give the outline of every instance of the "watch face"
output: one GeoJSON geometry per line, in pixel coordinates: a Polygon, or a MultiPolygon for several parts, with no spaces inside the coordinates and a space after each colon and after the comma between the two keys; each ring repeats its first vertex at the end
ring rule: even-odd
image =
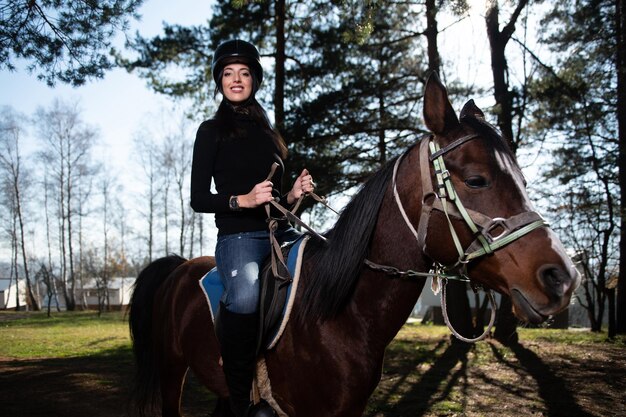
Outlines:
{"type": "Polygon", "coordinates": [[[232,210],[238,210],[239,208],[238,200],[236,196],[232,196],[230,199],[230,206],[232,210]]]}

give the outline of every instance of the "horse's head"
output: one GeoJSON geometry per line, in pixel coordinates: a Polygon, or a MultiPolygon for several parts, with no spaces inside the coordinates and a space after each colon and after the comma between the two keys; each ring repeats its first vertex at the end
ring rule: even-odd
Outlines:
{"type": "Polygon", "coordinates": [[[434,192],[423,194],[427,228],[423,236],[424,249],[429,258],[442,265],[456,265],[466,271],[471,280],[510,296],[517,316],[524,321],[538,323],[566,307],[580,279],[578,274],[557,236],[534,211],[526,191],[524,178],[515,158],[504,140],[492,126],[485,122],[483,112],[471,100],[464,106],[458,119],[449,101],[446,89],[435,74],[428,79],[424,97],[424,115],[427,127],[434,134],[427,158],[434,192]],[[450,224],[458,237],[458,244],[454,244],[450,224]],[[436,170],[443,171],[437,179],[436,170]]]}

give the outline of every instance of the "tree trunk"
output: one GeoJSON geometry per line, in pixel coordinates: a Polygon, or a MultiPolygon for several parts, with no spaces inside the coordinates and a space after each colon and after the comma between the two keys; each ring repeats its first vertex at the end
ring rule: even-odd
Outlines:
{"type": "Polygon", "coordinates": [[[496,109],[498,125],[504,138],[508,141],[510,148],[515,154],[518,144],[514,142],[513,127],[513,105],[511,92],[509,91],[508,66],[505,51],[508,43],[515,29],[515,25],[520,13],[527,3],[527,0],[521,0],[511,17],[511,19],[502,30],[500,30],[499,15],[499,9],[497,1],[492,2],[487,11],[485,17],[487,33],[490,45],[491,59],[491,65],[494,84],[494,97],[496,105],[496,109]]]}
{"type": "Polygon", "coordinates": [[[73,241],[72,237],[73,233],[72,220],[72,209],[73,189],[71,180],[72,176],[71,177],[72,168],[70,164],[70,158],[68,154],[67,161],[67,174],[66,203],[67,233],[68,262],[69,264],[69,289],[70,301],[67,305],[67,310],[72,311],[76,309],[76,304],[75,300],[76,296],[76,275],[74,265],[74,258],[73,241]]]}
{"type": "Polygon", "coordinates": [[[12,240],[11,244],[12,248],[12,264],[11,268],[14,273],[16,286],[16,295],[15,293],[16,300],[16,304],[15,311],[19,311],[21,307],[20,308],[20,303],[19,292],[20,294],[19,285],[18,257],[17,239],[16,232],[15,218],[13,220],[11,238],[12,240]]]}
{"type": "Polygon", "coordinates": [[[519,337],[517,330],[517,320],[512,311],[512,303],[510,297],[502,296],[500,306],[498,310],[496,321],[496,327],[494,333],[494,337],[503,344],[508,346],[513,345],[518,343],[519,337]]]}
{"type": "Polygon", "coordinates": [[[275,78],[274,101],[275,125],[279,132],[283,133],[285,120],[284,103],[285,66],[285,13],[286,11],[285,0],[277,0],[275,3],[275,18],[276,40],[275,65],[275,78]]]}
{"type": "Polygon", "coordinates": [[[148,261],[152,263],[153,257],[153,252],[154,238],[153,234],[154,226],[155,197],[155,193],[154,189],[155,185],[154,183],[154,179],[151,175],[150,180],[149,190],[150,188],[149,202],[148,225],[148,261]]]}
{"type": "Polygon", "coordinates": [[[435,0],[426,0],[426,7],[427,27],[425,33],[427,39],[428,61],[428,68],[429,72],[435,72],[439,73],[441,64],[440,57],[438,50],[438,44],[437,40],[438,36],[437,15],[438,9],[435,0]]]}
{"type": "Polygon", "coordinates": [[[26,244],[24,234],[24,225],[21,206],[19,188],[16,183],[16,190],[15,188],[16,198],[16,204],[17,214],[20,230],[20,244],[25,277],[28,303],[33,310],[38,311],[40,310],[39,303],[33,292],[29,273],[27,257],[26,252],[26,244]]]}
{"type": "Polygon", "coordinates": [[[608,338],[614,338],[616,335],[616,325],[615,302],[615,289],[611,288],[612,289],[606,289],[606,293],[608,304],[608,338]]]}
{"type": "Polygon", "coordinates": [[[617,56],[616,62],[617,84],[617,111],[619,146],[618,158],[619,184],[621,197],[620,208],[620,250],[619,273],[617,289],[616,312],[616,333],[621,334],[626,334],[626,0],[616,0],[616,10],[617,56]]]}
{"type": "Polygon", "coordinates": [[[378,103],[378,115],[379,119],[378,132],[378,148],[379,152],[378,159],[380,168],[385,165],[387,161],[387,145],[385,140],[386,134],[386,120],[387,118],[385,110],[385,96],[382,85],[385,83],[384,59],[382,54],[382,50],[378,50],[378,57],[379,64],[378,69],[378,91],[377,95],[378,103]]]}

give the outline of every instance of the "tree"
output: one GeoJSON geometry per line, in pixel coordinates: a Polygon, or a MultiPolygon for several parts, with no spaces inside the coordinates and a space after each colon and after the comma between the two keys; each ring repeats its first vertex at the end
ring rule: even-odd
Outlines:
{"type": "MultiPolygon", "coordinates": [[[[25,201],[28,197],[26,193],[32,186],[32,181],[30,177],[30,171],[24,166],[21,145],[23,130],[18,120],[19,116],[10,108],[6,107],[0,111],[0,178],[5,202],[10,208],[12,223],[12,240],[14,244],[14,249],[21,253],[22,265],[25,277],[27,296],[27,300],[29,307],[35,310],[39,310],[39,303],[33,292],[26,248],[25,229],[25,201]]],[[[15,263],[15,271],[17,271],[17,263],[15,263]]],[[[18,277],[16,273],[16,283],[18,283],[18,277]]],[[[19,285],[15,286],[19,293],[19,285]]]]}
{"type": "Polygon", "coordinates": [[[68,311],[76,308],[75,290],[78,282],[79,271],[76,267],[76,255],[75,244],[77,237],[76,223],[81,215],[82,198],[89,195],[83,190],[90,185],[91,178],[95,172],[91,157],[91,152],[97,137],[96,131],[81,120],[77,104],[69,104],[56,99],[48,109],[39,108],[36,113],[36,118],[39,129],[39,138],[42,144],[41,159],[50,169],[49,179],[55,204],[54,215],[58,220],[60,273],[61,285],[68,311]]]}
{"type": "Polygon", "coordinates": [[[615,14],[616,53],[617,101],[618,145],[618,164],[620,199],[620,247],[619,275],[617,287],[617,304],[616,333],[626,334],[626,4],[624,0],[617,0],[615,14]]]}
{"type": "Polygon", "coordinates": [[[24,59],[28,62],[27,69],[49,85],[54,85],[57,80],[77,86],[83,84],[88,78],[101,78],[108,69],[112,68],[112,62],[108,56],[111,40],[117,32],[127,29],[129,17],[138,18],[136,11],[144,0],[102,0],[97,2],[62,0],[55,1],[45,0],[1,0],[0,5],[0,69],[16,70],[16,60],[24,59]]]}
{"type": "Polygon", "coordinates": [[[193,144],[188,138],[188,129],[185,129],[185,124],[181,123],[178,134],[167,138],[172,141],[174,151],[176,156],[173,161],[172,168],[176,194],[178,205],[177,209],[178,213],[179,240],[179,252],[185,256],[190,256],[191,249],[187,249],[188,239],[191,229],[194,225],[189,202],[189,186],[191,170],[191,165],[189,162],[192,158],[193,144]]]}
{"type": "Polygon", "coordinates": [[[146,219],[146,235],[141,233],[147,243],[148,255],[147,262],[152,262],[154,256],[156,217],[156,208],[158,205],[157,199],[158,193],[158,174],[157,151],[153,143],[151,143],[147,136],[140,135],[135,137],[134,144],[135,154],[138,158],[144,174],[147,188],[145,192],[140,198],[143,203],[139,207],[145,207],[146,211],[140,210],[140,215],[146,219]]]}
{"type": "Polygon", "coordinates": [[[615,2],[603,1],[566,1],[555,3],[542,21],[543,32],[540,41],[549,46],[555,57],[553,66],[542,65],[542,77],[532,85],[532,93],[537,102],[533,126],[541,134],[559,138],[554,162],[546,174],[550,177],[551,195],[558,191],[566,198],[559,210],[562,232],[567,237],[566,244],[578,249],[587,268],[586,277],[596,287],[596,299],[593,304],[588,297],[586,304],[589,308],[600,308],[589,313],[595,317],[595,330],[600,330],[604,299],[609,304],[609,337],[615,334],[615,293],[610,284],[619,262],[614,256],[617,251],[619,202],[615,197],[619,191],[619,177],[614,176],[618,165],[619,150],[616,88],[618,83],[615,68],[618,39],[616,32],[615,2]]]}

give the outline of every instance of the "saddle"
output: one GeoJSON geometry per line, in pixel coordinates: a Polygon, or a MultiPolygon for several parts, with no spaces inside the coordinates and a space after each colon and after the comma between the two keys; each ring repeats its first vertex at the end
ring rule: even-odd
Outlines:
{"type": "MultiPolygon", "coordinates": [[[[273,266],[270,257],[264,262],[260,274],[260,303],[259,307],[260,317],[259,334],[257,340],[257,353],[271,349],[276,345],[286,326],[290,316],[299,280],[303,252],[310,235],[305,235],[293,243],[281,248],[282,255],[286,261],[285,263],[279,262],[273,266]],[[278,274],[272,272],[278,265],[278,274]]],[[[219,273],[216,266],[200,279],[199,284],[206,297],[213,322],[215,322],[219,302],[224,290],[219,273]]]]}

